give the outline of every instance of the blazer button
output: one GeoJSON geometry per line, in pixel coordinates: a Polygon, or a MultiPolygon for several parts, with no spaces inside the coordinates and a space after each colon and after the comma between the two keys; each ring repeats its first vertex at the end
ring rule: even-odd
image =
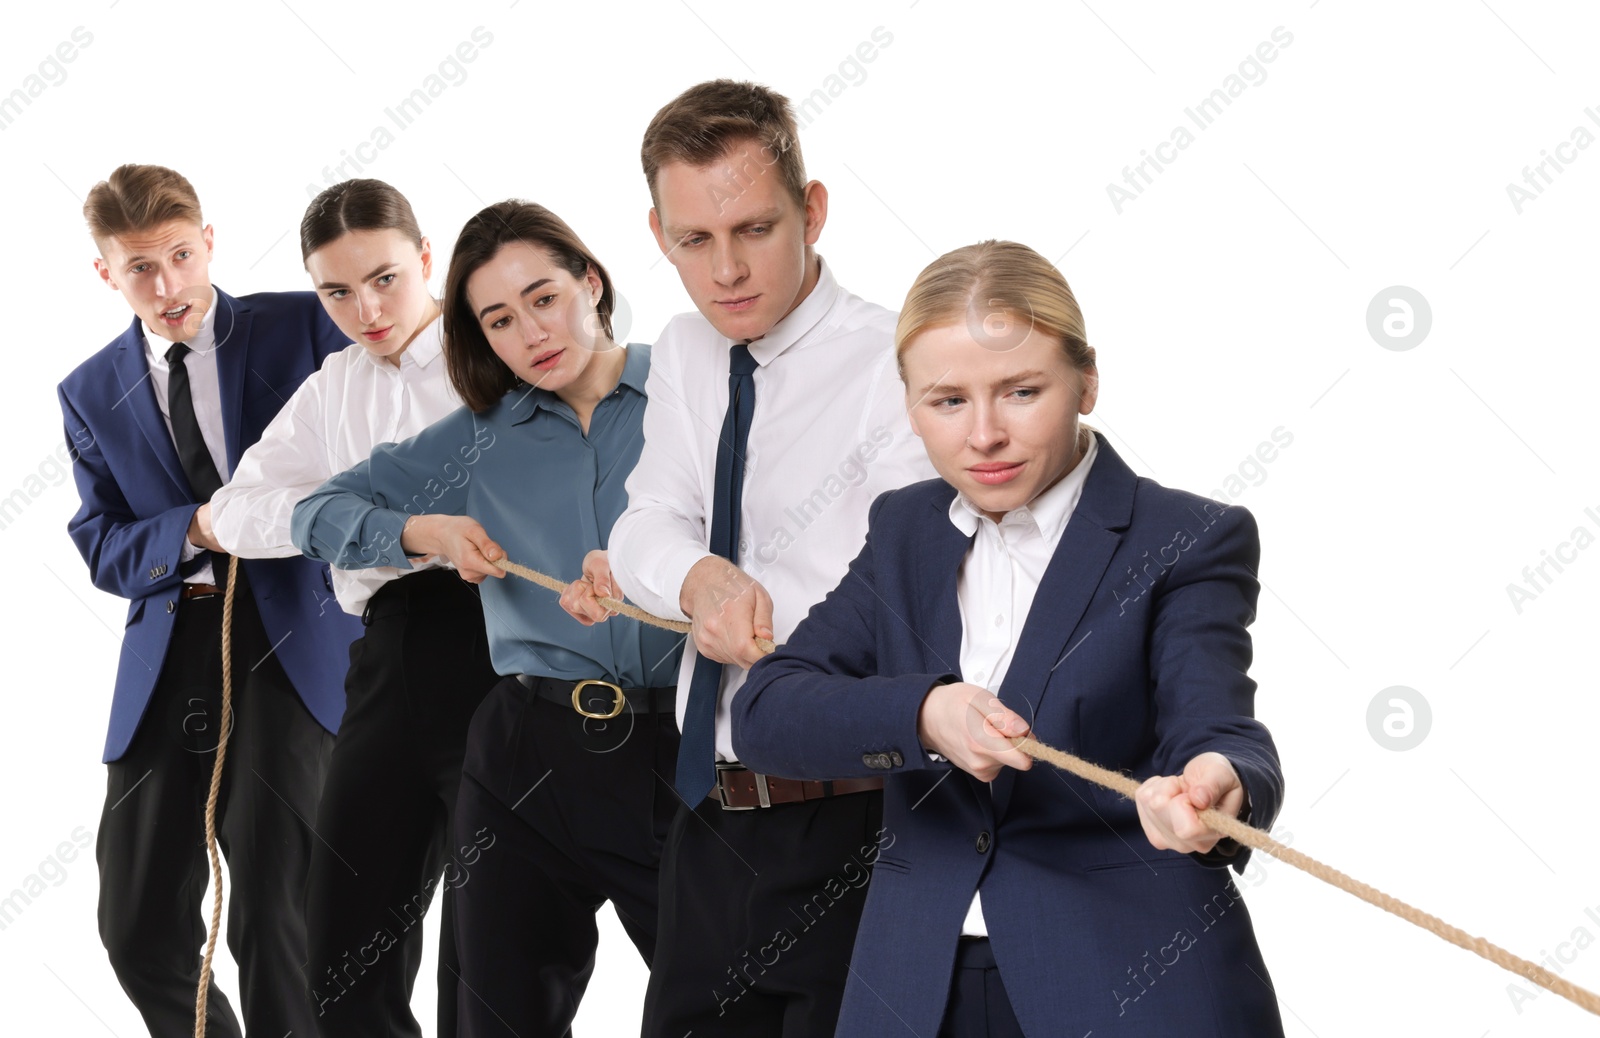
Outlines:
{"type": "Polygon", "coordinates": [[[175,610],[175,600],[168,600],[166,604],[168,613],[173,613],[175,610]]]}
{"type": "Polygon", "coordinates": [[[887,761],[888,766],[896,767],[897,768],[903,766],[904,763],[902,755],[897,751],[893,751],[888,754],[887,761]]]}
{"type": "Polygon", "coordinates": [[[982,831],[978,836],[975,843],[976,851],[980,854],[986,854],[990,848],[991,842],[990,834],[986,831],[982,831]]]}

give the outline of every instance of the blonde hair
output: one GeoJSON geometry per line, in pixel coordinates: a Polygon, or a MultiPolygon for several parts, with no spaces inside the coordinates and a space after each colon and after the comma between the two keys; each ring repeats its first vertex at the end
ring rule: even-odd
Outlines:
{"type": "Polygon", "coordinates": [[[947,252],[925,267],[910,288],[899,316],[895,334],[896,361],[904,379],[904,353],[911,340],[931,328],[964,321],[975,340],[1001,349],[1017,345],[1034,329],[1058,340],[1073,367],[1085,373],[1096,369],[1095,349],[1087,343],[1082,315],[1074,295],[1063,275],[1039,253],[1025,245],[1004,240],[988,240],[947,252]]]}

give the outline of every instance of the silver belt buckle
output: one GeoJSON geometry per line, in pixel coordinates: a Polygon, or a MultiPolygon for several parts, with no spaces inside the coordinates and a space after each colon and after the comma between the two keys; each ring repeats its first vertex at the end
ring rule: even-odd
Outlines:
{"type": "Polygon", "coordinates": [[[715,763],[716,773],[716,789],[721,809],[727,811],[743,811],[756,810],[757,806],[732,806],[727,801],[723,776],[727,772],[735,770],[749,771],[755,779],[759,807],[768,809],[771,805],[770,792],[766,780],[767,776],[747,768],[738,762],[718,761],[715,763]]]}

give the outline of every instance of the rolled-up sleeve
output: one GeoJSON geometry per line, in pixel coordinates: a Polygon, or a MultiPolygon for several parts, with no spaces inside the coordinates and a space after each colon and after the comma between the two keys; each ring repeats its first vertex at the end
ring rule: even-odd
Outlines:
{"type": "Polygon", "coordinates": [[[401,444],[379,444],[367,460],[335,476],[300,501],[294,508],[290,533],[294,545],[304,554],[344,569],[410,565],[400,543],[402,527],[412,514],[465,514],[470,476],[454,478],[452,473],[463,472],[459,460],[475,443],[474,415],[463,407],[401,444]]]}

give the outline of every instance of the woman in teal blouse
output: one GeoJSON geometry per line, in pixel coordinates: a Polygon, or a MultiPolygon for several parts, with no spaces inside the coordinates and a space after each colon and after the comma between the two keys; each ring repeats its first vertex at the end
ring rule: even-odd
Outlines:
{"type": "MultiPolygon", "coordinates": [[[[450,561],[467,581],[484,582],[482,596],[492,661],[502,677],[472,720],[456,814],[456,848],[440,882],[456,890],[456,935],[462,961],[461,1022],[464,1035],[507,1027],[523,1036],[566,1033],[593,967],[598,906],[609,899],[647,964],[655,943],[658,854],[677,802],[655,773],[671,775],[678,750],[672,702],[683,637],[623,619],[586,628],[571,619],[552,592],[505,574],[495,562],[507,558],[568,580],[573,561],[607,545],[610,529],[627,505],[625,482],[640,454],[650,346],[613,342],[611,321],[616,295],[606,270],[561,219],[539,205],[509,200],[483,209],[464,226],[451,258],[444,299],[445,353],[452,381],[466,406],[403,443],[379,445],[368,460],[331,480],[295,507],[291,537],[304,553],[343,568],[409,564],[406,560],[437,555],[450,561]]],[[[365,952],[378,955],[398,935],[379,933],[365,952]]],[[[392,929],[409,926],[409,912],[399,911],[392,929]]]]}

